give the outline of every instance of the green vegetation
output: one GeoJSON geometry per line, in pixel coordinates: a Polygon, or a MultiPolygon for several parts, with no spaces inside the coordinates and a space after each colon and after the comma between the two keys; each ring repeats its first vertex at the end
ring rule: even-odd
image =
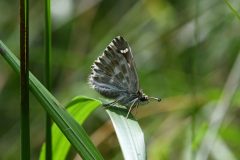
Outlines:
{"type": "MultiPolygon", "coordinates": [[[[160,0],[138,1],[134,0],[114,1],[76,1],[66,0],[52,1],[52,43],[51,68],[46,70],[51,72],[51,94],[42,85],[45,79],[45,42],[44,25],[45,21],[44,6],[44,1],[35,1],[30,3],[29,9],[29,48],[30,87],[33,94],[30,94],[30,123],[31,159],[44,159],[45,126],[45,115],[47,111],[55,123],[52,127],[53,155],[71,159],[76,158],[78,153],[83,157],[99,159],[122,159],[127,152],[121,140],[125,133],[123,129],[117,130],[124,124],[126,119],[121,119],[121,109],[111,110],[106,111],[100,107],[103,98],[88,86],[87,81],[93,61],[98,57],[113,38],[118,35],[123,36],[129,43],[132,49],[138,72],[141,87],[148,96],[162,97],[161,103],[153,102],[140,107],[132,112],[137,121],[130,119],[125,123],[136,127],[129,127],[141,135],[143,132],[148,160],[165,160],[170,159],[191,160],[224,159],[231,160],[240,159],[240,131],[239,120],[240,92],[239,88],[240,78],[240,60],[239,56],[240,42],[240,16],[238,0],[211,1],[207,0],[198,1],[194,0],[183,1],[171,0],[160,0]],[[79,134],[70,134],[69,125],[73,132],[79,134]],[[71,146],[63,135],[69,139],[71,146]],[[64,133],[59,132],[57,125],[64,133]],[[65,110],[62,106],[68,106],[65,110]]],[[[20,139],[20,89],[19,75],[12,71],[12,66],[19,74],[18,59],[11,55],[11,50],[19,58],[19,22],[18,1],[0,1],[0,34],[1,46],[0,53],[10,53],[0,56],[0,159],[19,159],[21,150],[20,139]]],[[[132,139],[138,137],[132,135],[132,139]]],[[[142,153],[143,158],[146,153],[142,153]]]]}

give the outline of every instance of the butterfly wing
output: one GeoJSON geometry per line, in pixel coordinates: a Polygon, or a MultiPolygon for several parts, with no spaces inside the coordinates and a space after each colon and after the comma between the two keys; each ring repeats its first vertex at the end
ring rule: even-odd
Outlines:
{"type": "Polygon", "coordinates": [[[111,45],[116,49],[117,53],[123,56],[126,61],[125,60],[125,64],[127,64],[128,71],[129,81],[130,79],[129,86],[129,90],[131,93],[135,93],[139,91],[139,82],[137,73],[134,60],[133,61],[133,57],[130,46],[129,45],[123,38],[124,37],[119,36],[114,39],[113,40],[110,44],[111,45]]]}
{"type": "Polygon", "coordinates": [[[131,50],[128,44],[122,37],[119,36],[113,39],[113,40],[104,51],[104,53],[96,60],[92,66],[92,72],[89,78],[89,82],[91,86],[101,94],[106,97],[110,98],[114,98],[114,99],[127,94],[132,94],[136,93],[139,89],[139,84],[135,66],[132,55],[131,50]]]}

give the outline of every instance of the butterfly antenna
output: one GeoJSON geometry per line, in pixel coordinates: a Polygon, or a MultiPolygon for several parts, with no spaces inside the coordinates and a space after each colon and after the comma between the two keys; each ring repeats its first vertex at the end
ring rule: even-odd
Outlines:
{"type": "Polygon", "coordinates": [[[151,97],[147,97],[150,99],[156,100],[156,101],[160,102],[161,100],[161,98],[151,97]]]}

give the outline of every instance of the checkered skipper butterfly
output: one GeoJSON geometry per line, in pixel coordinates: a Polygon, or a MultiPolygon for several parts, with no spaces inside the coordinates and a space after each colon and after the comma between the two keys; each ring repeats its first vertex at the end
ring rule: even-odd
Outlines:
{"type": "Polygon", "coordinates": [[[89,79],[89,85],[106,98],[113,99],[114,101],[103,106],[110,106],[116,103],[124,106],[128,108],[127,118],[131,111],[141,103],[149,102],[149,99],[154,99],[160,102],[160,98],[149,97],[142,92],[139,88],[139,82],[133,57],[130,46],[128,44],[121,36],[117,36],[119,37],[114,38],[104,51],[102,55],[96,60],[92,66],[92,70],[89,79]]]}

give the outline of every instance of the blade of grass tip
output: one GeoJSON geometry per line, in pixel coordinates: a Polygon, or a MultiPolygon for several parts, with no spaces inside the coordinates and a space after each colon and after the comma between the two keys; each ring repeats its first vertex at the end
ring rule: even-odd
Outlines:
{"type": "Polygon", "coordinates": [[[117,137],[119,141],[122,152],[125,160],[145,160],[146,158],[146,149],[144,139],[144,134],[140,127],[138,123],[133,117],[131,114],[128,118],[126,118],[127,112],[125,109],[123,109],[115,107],[111,107],[105,110],[107,111],[107,112],[110,117],[114,127],[117,137]]]}
{"type": "Polygon", "coordinates": [[[21,159],[27,160],[30,159],[30,140],[29,111],[29,83],[28,79],[29,75],[29,28],[29,23],[28,16],[29,18],[28,9],[28,4],[29,4],[28,0],[20,0],[20,84],[21,104],[21,159]]]}
{"type": "MultiPolygon", "coordinates": [[[[34,75],[29,72],[29,81],[30,89],[33,94],[42,105],[44,108],[49,114],[54,121],[58,126],[62,132],[73,146],[78,153],[80,154],[83,159],[99,160],[103,160],[103,158],[99,152],[95,147],[89,138],[89,137],[85,131],[70,115],[57,100],[34,76],[34,75]]],[[[0,41],[0,53],[15,71],[19,74],[20,70],[19,63],[19,61],[15,55],[0,41]]]]}
{"type": "MultiPolygon", "coordinates": [[[[45,78],[46,88],[50,91],[52,90],[51,85],[51,38],[51,5],[50,0],[45,0],[45,55],[45,78]]],[[[45,154],[46,160],[51,160],[52,158],[52,139],[51,122],[51,118],[49,114],[47,112],[46,115],[46,136],[46,156],[45,154]]]]}

